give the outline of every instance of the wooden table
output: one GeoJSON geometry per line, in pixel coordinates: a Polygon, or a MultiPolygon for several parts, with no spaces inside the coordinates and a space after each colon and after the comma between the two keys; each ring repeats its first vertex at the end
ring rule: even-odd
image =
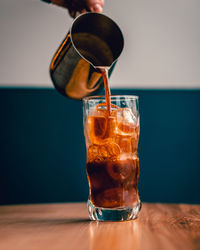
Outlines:
{"type": "Polygon", "coordinates": [[[40,249],[69,250],[74,249],[101,250],[116,250],[120,249],[127,250],[137,250],[142,249],[147,250],[151,249],[168,250],[175,249],[184,250],[200,249],[200,205],[192,205],[176,204],[172,205],[166,204],[150,204],[144,203],[138,219],[133,221],[121,222],[95,222],[89,220],[85,203],[73,203],[69,204],[57,204],[35,205],[0,206],[0,250],[25,250],[40,249]]]}

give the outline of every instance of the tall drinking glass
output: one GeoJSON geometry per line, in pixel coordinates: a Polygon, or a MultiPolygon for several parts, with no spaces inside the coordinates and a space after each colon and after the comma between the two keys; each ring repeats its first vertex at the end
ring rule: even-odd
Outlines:
{"type": "Polygon", "coordinates": [[[138,191],[139,169],[138,147],[139,133],[139,105],[137,96],[111,96],[111,111],[108,116],[107,108],[104,96],[95,96],[93,97],[87,97],[83,99],[83,116],[84,130],[87,152],[87,159],[86,168],[89,185],[89,192],[88,207],[89,215],[92,220],[105,221],[118,221],[136,219],[141,207],[138,191]]]}

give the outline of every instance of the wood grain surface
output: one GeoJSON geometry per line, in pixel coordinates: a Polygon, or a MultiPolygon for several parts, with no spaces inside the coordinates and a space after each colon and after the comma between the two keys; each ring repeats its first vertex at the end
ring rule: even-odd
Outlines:
{"type": "Polygon", "coordinates": [[[9,206],[0,206],[0,250],[23,250],[42,249],[69,250],[73,249],[102,250],[130,250],[158,250],[166,250],[176,249],[185,250],[200,249],[200,205],[170,204],[144,204],[140,213],[139,218],[133,221],[121,222],[95,222],[89,220],[85,203],[70,203],[66,204],[25,205],[9,206]]]}

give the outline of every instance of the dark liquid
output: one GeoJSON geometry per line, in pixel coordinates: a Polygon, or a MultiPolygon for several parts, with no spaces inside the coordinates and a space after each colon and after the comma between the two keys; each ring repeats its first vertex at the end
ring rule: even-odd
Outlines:
{"type": "Polygon", "coordinates": [[[106,68],[102,68],[100,69],[104,82],[105,96],[107,111],[107,116],[110,116],[111,114],[111,97],[110,99],[111,94],[109,85],[108,80],[108,75],[107,70],[106,68]]]}
{"type": "Polygon", "coordinates": [[[134,159],[120,160],[113,161],[111,160],[88,162],[86,168],[90,186],[90,199],[93,204],[98,207],[110,208],[121,207],[132,207],[137,204],[139,200],[138,191],[139,167],[139,162],[138,158],[134,159]]]}

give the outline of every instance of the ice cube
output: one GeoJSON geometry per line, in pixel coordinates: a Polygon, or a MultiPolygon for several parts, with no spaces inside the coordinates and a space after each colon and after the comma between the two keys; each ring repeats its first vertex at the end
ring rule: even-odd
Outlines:
{"type": "Polygon", "coordinates": [[[99,146],[97,145],[92,145],[88,147],[87,151],[87,155],[88,161],[93,161],[97,159],[99,154],[99,146]]]}
{"type": "Polygon", "coordinates": [[[131,140],[131,149],[133,154],[137,154],[138,150],[138,138],[134,137],[132,137],[131,140]]]}
{"type": "Polygon", "coordinates": [[[106,131],[106,120],[104,116],[89,116],[88,118],[87,125],[88,135],[90,140],[92,144],[98,144],[102,143],[103,138],[105,137],[106,131]]]}
{"type": "Polygon", "coordinates": [[[118,109],[117,109],[113,111],[112,110],[112,115],[118,118],[116,119],[120,121],[122,121],[123,119],[124,122],[137,124],[137,117],[135,116],[130,108],[120,108],[118,109]]]}
{"type": "Polygon", "coordinates": [[[136,190],[136,189],[133,188],[129,190],[127,190],[119,188],[112,188],[108,189],[105,189],[104,191],[97,193],[99,194],[95,196],[95,205],[101,207],[113,208],[123,206],[131,206],[136,202],[138,202],[138,194],[136,190]]]}
{"type": "Polygon", "coordinates": [[[105,139],[111,138],[114,140],[115,135],[117,126],[116,125],[116,119],[115,117],[95,116],[89,116],[88,119],[87,127],[88,133],[87,133],[92,144],[101,144],[105,142],[105,139]]]}
{"type": "Polygon", "coordinates": [[[105,144],[100,146],[99,150],[99,154],[101,154],[101,156],[107,158],[112,159],[117,157],[120,156],[121,151],[119,146],[117,146],[119,145],[115,143],[111,141],[106,143],[105,144]]]}
{"type": "Polygon", "coordinates": [[[136,132],[137,122],[137,118],[129,108],[121,108],[116,110],[115,109],[112,113],[112,116],[115,116],[117,121],[118,134],[125,135],[130,135],[136,132]]]}
{"type": "Polygon", "coordinates": [[[109,173],[110,177],[116,181],[121,181],[125,180],[129,177],[132,172],[132,168],[133,168],[132,164],[129,164],[133,162],[131,160],[130,163],[127,161],[115,161],[107,164],[107,172],[109,173]]]}
{"type": "Polygon", "coordinates": [[[96,145],[94,144],[89,146],[87,150],[87,155],[88,161],[93,161],[97,160],[98,161],[103,161],[106,159],[113,160],[119,158],[120,156],[121,151],[119,146],[115,143],[111,141],[107,140],[107,142],[101,145],[96,145]]]}
{"type": "Polygon", "coordinates": [[[131,142],[132,137],[128,136],[117,135],[116,138],[116,142],[119,146],[123,154],[124,153],[132,153],[132,140],[131,142]]]}
{"type": "MultiPolygon", "coordinates": [[[[107,107],[106,103],[100,103],[96,105],[95,111],[106,111],[107,113],[107,107]]],[[[120,108],[119,107],[111,103],[110,106],[111,106],[111,110],[115,110],[120,108]]]]}
{"type": "Polygon", "coordinates": [[[100,207],[111,208],[118,207],[120,206],[121,196],[121,190],[117,188],[109,188],[111,189],[106,189],[102,191],[95,194],[94,198],[94,202],[96,206],[100,207]]]}

